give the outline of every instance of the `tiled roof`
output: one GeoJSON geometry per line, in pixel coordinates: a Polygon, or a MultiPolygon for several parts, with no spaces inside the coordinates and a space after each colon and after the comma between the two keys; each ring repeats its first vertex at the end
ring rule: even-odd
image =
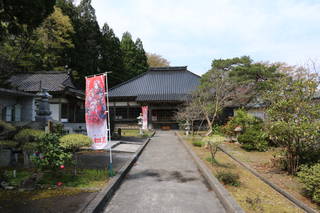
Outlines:
{"type": "Polygon", "coordinates": [[[149,71],[130,80],[114,87],[109,90],[109,96],[111,99],[114,98],[136,97],[136,101],[183,101],[187,100],[192,92],[196,89],[200,82],[200,77],[197,75],[187,70],[187,67],[159,67],[155,68],[150,68],[149,71]]]}
{"type": "Polygon", "coordinates": [[[33,95],[35,94],[20,91],[11,89],[0,88],[0,94],[4,95],[15,96],[19,96],[17,97],[24,96],[30,96],[32,97],[37,95],[33,95]]]}
{"type": "Polygon", "coordinates": [[[67,72],[61,71],[45,71],[43,72],[39,72],[23,74],[18,74],[13,76],[9,79],[9,83],[10,81],[12,87],[22,91],[31,92],[38,92],[40,88],[40,87],[48,89],[49,92],[56,92],[63,91],[66,87],[75,88],[75,87],[72,83],[70,77],[67,72]]]}

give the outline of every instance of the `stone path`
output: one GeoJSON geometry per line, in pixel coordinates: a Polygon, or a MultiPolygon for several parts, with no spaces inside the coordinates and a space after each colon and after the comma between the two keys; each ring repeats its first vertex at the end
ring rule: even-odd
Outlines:
{"type": "Polygon", "coordinates": [[[114,196],[105,210],[105,212],[116,213],[172,213],[192,213],[225,212],[224,208],[214,193],[208,189],[204,180],[190,156],[174,134],[174,132],[163,132],[159,131],[152,139],[143,152],[114,196]]]}

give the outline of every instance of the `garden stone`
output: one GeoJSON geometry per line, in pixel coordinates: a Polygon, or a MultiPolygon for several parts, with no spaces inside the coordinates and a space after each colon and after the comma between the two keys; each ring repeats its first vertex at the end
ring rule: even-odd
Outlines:
{"type": "Polygon", "coordinates": [[[9,183],[8,183],[4,181],[3,180],[0,184],[3,189],[8,190],[12,190],[15,188],[13,186],[9,186],[9,183]]]}
{"type": "Polygon", "coordinates": [[[37,184],[43,175],[43,174],[36,173],[34,174],[29,178],[23,181],[21,185],[21,188],[25,190],[33,190],[35,189],[37,184]]]}

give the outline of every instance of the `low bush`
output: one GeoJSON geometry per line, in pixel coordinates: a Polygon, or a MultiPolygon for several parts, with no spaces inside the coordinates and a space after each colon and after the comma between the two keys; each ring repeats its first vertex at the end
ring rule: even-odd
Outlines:
{"type": "Polygon", "coordinates": [[[16,127],[9,123],[7,123],[3,121],[0,120],[0,139],[3,140],[8,140],[12,139],[12,138],[16,132],[17,131],[16,127]]]}
{"type": "Polygon", "coordinates": [[[37,144],[35,149],[36,151],[36,155],[31,158],[32,161],[36,167],[37,168],[43,171],[48,170],[55,171],[60,168],[61,165],[64,165],[71,161],[72,156],[71,153],[67,152],[66,151],[59,143],[59,139],[57,135],[53,134],[45,134],[40,140],[37,144]]]}
{"type": "Polygon", "coordinates": [[[235,187],[240,186],[240,180],[239,182],[240,177],[239,175],[234,173],[222,171],[223,172],[218,172],[216,176],[220,182],[221,182],[226,185],[237,186],[235,187]]]}
{"type": "Polygon", "coordinates": [[[241,147],[246,150],[249,151],[257,150],[258,151],[266,151],[268,148],[267,134],[261,130],[253,128],[247,128],[245,132],[241,135],[238,138],[238,142],[241,143],[241,147]]]}
{"type": "Polygon", "coordinates": [[[65,134],[64,125],[61,123],[53,123],[50,130],[50,133],[59,135],[61,136],[65,134]]]}
{"type": "Polygon", "coordinates": [[[76,153],[81,147],[87,146],[91,146],[92,142],[92,139],[85,135],[79,134],[70,134],[64,136],[59,139],[60,145],[64,148],[72,151],[74,160],[75,161],[74,174],[77,175],[77,169],[78,159],[76,153]]]}
{"type": "Polygon", "coordinates": [[[227,123],[222,129],[222,132],[230,136],[234,136],[235,134],[235,128],[239,126],[242,130],[242,132],[245,132],[247,128],[254,126],[256,128],[262,128],[263,122],[262,120],[248,113],[244,110],[243,109],[239,109],[235,111],[235,116],[230,119],[227,123]]]}
{"type": "Polygon", "coordinates": [[[18,142],[10,140],[0,140],[0,148],[16,148],[18,146],[18,142]]]}
{"type": "Polygon", "coordinates": [[[8,132],[15,131],[16,129],[13,125],[4,121],[0,120],[0,133],[4,132],[8,132]]]}
{"type": "Polygon", "coordinates": [[[194,141],[192,142],[193,146],[200,147],[204,146],[203,145],[203,142],[201,141],[194,141]]]}
{"type": "Polygon", "coordinates": [[[14,140],[18,141],[20,143],[36,142],[40,141],[41,138],[45,136],[46,133],[45,132],[41,130],[29,129],[22,129],[14,136],[14,140]]]}
{"type": "Polygon", "coordinates": [[[306,192],[310,196],[313,201],[319,204],[320,204],[320,163],[319,163],[310,167],[305,165],[304,165],[300,167],[300,171],[297,174],[301,182],[304,183],[306,192]]]}
{"type": "Polygon", "coordinates": [[[91,146],[92,142],[92,139],[89,137],[85,135],[81,134],[69,134],[64,136],[59,139],[60,145],[66,149],[73,150],[71,151],[76,151],[80,148],[86,146],[91,146]]]}

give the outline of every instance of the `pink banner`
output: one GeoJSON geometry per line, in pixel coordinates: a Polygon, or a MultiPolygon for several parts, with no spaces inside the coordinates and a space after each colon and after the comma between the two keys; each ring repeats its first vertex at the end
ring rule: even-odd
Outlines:
{"type": "Polygon", "coordinates": [[[143,117],[142,121],[143,121],[142,125],[142,129],[148,129],[148,106],[142,106],[142,115],[143,117]]]}
{"type": "Polygon", "coordinates": [[[100,75],[94,77],[86,78],[86,95],[85,104],[86,116],[85,114],[87,132],[88,136],[92,138],[93,142],[92,149],[106,149],[107,145],[107,141],[108,134],[107,129],[107,113],[106,109],[105,88],[106,88],[105,81],[105,75],[100,75]]]}

